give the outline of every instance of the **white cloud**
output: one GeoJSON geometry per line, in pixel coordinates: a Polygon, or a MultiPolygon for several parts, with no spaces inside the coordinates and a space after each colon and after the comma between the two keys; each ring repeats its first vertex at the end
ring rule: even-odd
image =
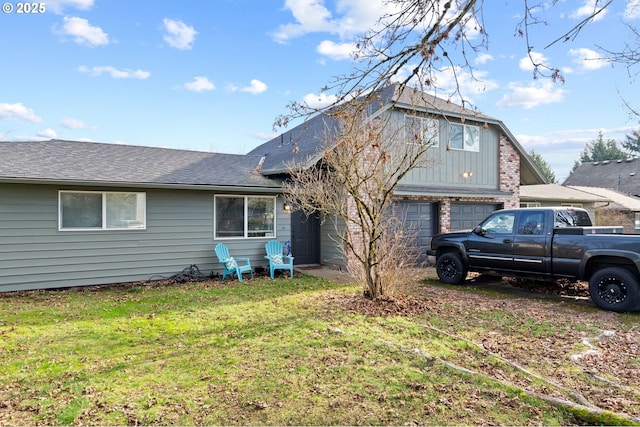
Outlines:
{"type": "Polygon", "coordinates": [[[141,70],[119,69],[112,66],[95,66],[90,68],[85,66],[78,67],[78,71],[84,73],[88,73],[94,76],[99,76],[105,73],[110,74],[112,78],[117,79],[138,79],[143,80],[148,78],[151,74],[150,72],[141,70]]]}
{"type": "Polygon", "coordinates": [[[520,59],[519,64],[519,68],[524,71],[534,71],[534,63],[538,65],[542,64],[546,64],[548,62],[548,58],[543,54],[535,51],[531,51],[530,54],[520,59]]]}
{"type": "Polygon", "coordinates": [[[286,0],[284,8],[292,13],[295,22],[280,25],[272,35],[276,42],[284,43],[294,38],[307,34],[317,32],[326,32],[339,35],[343,37],[349,37],[363,32],[372,27],[391,5],[386,0],[337,0],[335,8],[336,16],[325,6],[325,0],[286,0]]]}
{"type": "Polygon", "coordinates": [[[216,86],[209,80],[203,76],[196,76],[192,82],[185,83],[184,86],[187,90],[195,92],[200,92],[214,90],[216,86]]]}
{"type": "Polygon", "coordinates": [[[569,50],[569,55],[573,57],[576,64],[580,65],[580,67],[586,70],[596,70],[608,66],[610,62],[605,59],[599,54],[597,52],[587,48],[581,48],[579,49],[573,49],[569,50]]]}
{"type": "Polygon", "coordinates": [[[266,91],[268,87],[265,83],[261,81],[256,79],[252,79],[249,86],[242,87],[232,84],[227,84],[226,89],[231,92],[235,92],[237,91],[250,93],[256,95],[260,94],[266,91]]]}
{"type": "Polygon", "coordinates": [[[245,92],[247,92],[255,95],[260,94],[266,91],[267,89],[267,85],[263,82],[259,80],[255,79],[252,79],[249,86],[241,88],[240,91],[245,92]]]}
{"type": "Polygon", "coordinates": [[[476,57],[475,62],[476,65],[481,65],[485,64],[490,61],[491,61],[495,58],[491,55],[486,53],[481,53],[476,57]]]}
{"type": "Polygon", "coordinates": [[[197,32],[194,28],[181,21],[164,18],[163,22],[165,31],[168,33],[162,38],[172,47],[182,50],[190,50],[195,39],[197,32]]]}
{"type": "Polygon", "coordinates": [[[57,138],[57,133],[52,129],[48,128],[37,133],[37,136],[46,138],[53,139],[57,138]]]}
{"type": "Polygon", "coordinates": [[[47,0],[46,5],[46,10],[58,14],[62,14],[65,8],[69,7],[81,10],[88,10],[92,8],[94,4],[94,0],[47,0]]]}
{"type": "Polygon", "coordinates": [[[627,5],[624,12],[624,17],[628,19],[636,19],[640,18],[640,0],[628,0],[627,5]]]}
{"type": "Polygon", "coordinates": [[[65,118],[61,121],[61,125],[66,128],[71,129],[86,129],[90,127],[83,122],[79,120],[71,118],[65,118]]]}
{"type": "Polygon", "coordinates": [[[357,51],[357,46],[353,43],[337,43],[328,40],[324,40],[316,48],[317,52],[334,60],[347,60],[353,58],[353,54],[357,51]]]}
{"type": "MultiPolygon", "coordinates": [[[[569,16],[574,19],[584,19],[588,17],[598,10],[602,8],[602,2],[599,0],[584,0],[584,4],[580,7],[572,12],[569,16]]],[[[607,13],[607,9],[604,9],[593,18],[593,21],[598,21],[604,18],[607,13]]]]}
{"type": "Polygon", "coordinates": [[[336,102],[338,98],[334,95],[328,95],[324,93],[316,94],[310,93],[305,96],[302,101],[302,104],[310,108],[315,109],[321,109],[326,107],[336,102]]]}
{"type": "Polygon", "coordinates": [[[527,86],[523,86],[518,84],[511,84],[509,88],[509,93],[503,96],[501,100],[497,102],[498,107],[530,109],[542,105],[560,102],[564,100],[564,95],[566,91],[556,86],[550,81],[546,80],[541,82],[535,82],[527,86]]]}
{"type": "Polygon", "coordinates": [[[34,123],[38,123],[42,121],[40,117],[36,116],[34,112],[30,109],[26,107],[21,103],[7,104],[9,103],[0,103],[0,119],[7,120],[20,120],[34,123]]]}
{"type": "Polygon", "coordinates": [[[105,45],[109,44],[109,36],[99,27],[92,26],[86,19],[75,17],[64,17],[64,23],[62,29],[59,34],[72,36],[76,43],[93,47],[105,45]]]}
{"type": "MultiPolygon", "coordinates": [[[[487,71],[476,70],[472,73],[468,70],[456,65],[456,67],[445,67],[440,69],[434,70],[428,75],[424,72],[420,72],[409,81],[410,85],[414,84],[418,86],[422,86],[426,80],[430,81],[433,89],[433,95],[441,97],[450,97],[452,102],[459,103],[463,102],[460,96],[464,99],[464,104],[472,104],[474,96],[486,93],[495,90],[501,86],[494,80],[489,79],[487,71]]],[[[403,81],[410,76],[416,65],[409,64],[402,68],[401,72],[392,79],[395,82],[403,81]]]]}

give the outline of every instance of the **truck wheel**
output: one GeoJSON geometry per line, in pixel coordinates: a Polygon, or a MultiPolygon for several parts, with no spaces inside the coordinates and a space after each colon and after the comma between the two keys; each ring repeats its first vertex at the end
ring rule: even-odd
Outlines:
{"type": "Polygon", "coordinates": [[[449,284],[461,284],[466,279],[467,273],[467,268],[459,254],[452,252],[447,252],[439,256],[436,261],[436,271],[439,278],[442,282],[449,284]]]}
{"type": "Polygon", "coordinates": [[[622,268],[614,267],[609,267],[595,272],[589,280],[589,290],[590,296],[595,305],[603,309],[616,312],[625,312],[634,310],[640,303],[640,286],[637,278],[630,272],[622,268]]]}

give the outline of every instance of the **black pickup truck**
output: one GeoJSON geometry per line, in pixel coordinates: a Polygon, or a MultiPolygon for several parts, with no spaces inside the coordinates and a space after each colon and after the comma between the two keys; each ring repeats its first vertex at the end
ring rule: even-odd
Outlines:
{"type": "Polygon", "coordinates": [[[471,231],[463,231],[440,234],[433,237],[427,255],[436,257],[436,268],[439,280],[451,284],[461,284],[469,271],[505,276],[520,276],[550,280],[565,278],[588,281],[591,299],[599,308],[619,312],[625,312],[640,309],[640,235],[622,235],[622,227],[594,227],[587,212],[582,209],[558,207],[554,208],[525,208],[495,211],[471,231]]]}

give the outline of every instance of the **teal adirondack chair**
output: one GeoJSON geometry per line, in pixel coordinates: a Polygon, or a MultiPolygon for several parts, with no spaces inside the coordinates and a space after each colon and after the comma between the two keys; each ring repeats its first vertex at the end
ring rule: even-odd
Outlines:
{"type": "Polygon", "coordinates": [[[253,280],[253,272],[251,267],[249,258],[237,258],[231,257],[227,246],[221,243],[218,243],[215,248],[215,252],[220,262],[224,266],[223,278],[223,282],[228,273],[231,276],[236,273],[239,281],[242,282],[242,273],[249,272],[253,280]],[[243,263],[243,265],[239,265],[239,261],[243,263]]]}
{"type": "Polygon", "coordinates": [[[289,270],[291,279],[293,276],[293,265],[294,257],[285,255],[283,253],[283,244],[278,241],[273,240],[266,243],[265,248],[267,255],[265,256],[269,261],[270,276],[273,280],[275,270],[289,270]]]}

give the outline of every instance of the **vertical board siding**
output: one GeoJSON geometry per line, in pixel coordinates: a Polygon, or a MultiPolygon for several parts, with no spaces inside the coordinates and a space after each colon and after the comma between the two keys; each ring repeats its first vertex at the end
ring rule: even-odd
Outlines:
{"type": "MultiPolygon", "coordinates": [[[[0,291],[6,291],[91,285],[168,278],[195,264],[204,274],[222,271],[213,251],[214,245],[219,242],[227,243],[233,256],[251,258],[252,265],[266,265],[264,258],[264,244],[272,238],[213,241],[213,217],[214,193],[206,191],[168,190],[130,190],[146,192],[147,208],[147,230],[58,231],[58,190],[73,190],[75,188],[44,185],[0,184],[0,291]]],[[[278,199],[276,209],[277,240],[290,240],[290,217],[282,208],[282,201],[278,199]]],[[[81,190],[118,191],[123,189],[83,189],[81,190]]]]}
{"type": "Polygon", "coordinates": [[[458,187],[466,189],[470,187],[486,189],[499,189],[499,135],[495,128],[491,127],[484,129],[482,123],[473,123],[467,120],[466,124],[480,126],[480,150],[476,152],[453,149],[446,149],[450,130],[447,121],[440,119],[439,145],[428,149],[428,163],[424,166],[413,170],[403,179],[402,184],[410,185],[453,188],[458,187]],[[474,173],[471,177],[465,178],[461,175],[465,170],[474,173]]]}
{"type": "Polygon", "coordinates": [[[332,267],[337,267],[341,269],[345,269],[346,265],[343,252],[339,246],[338,240],[340,236],[344,234],[346,228],[342,219],[337,217],[333,217],[324,219],[321,226],[321,260],[322,264],[332,267]]]}

